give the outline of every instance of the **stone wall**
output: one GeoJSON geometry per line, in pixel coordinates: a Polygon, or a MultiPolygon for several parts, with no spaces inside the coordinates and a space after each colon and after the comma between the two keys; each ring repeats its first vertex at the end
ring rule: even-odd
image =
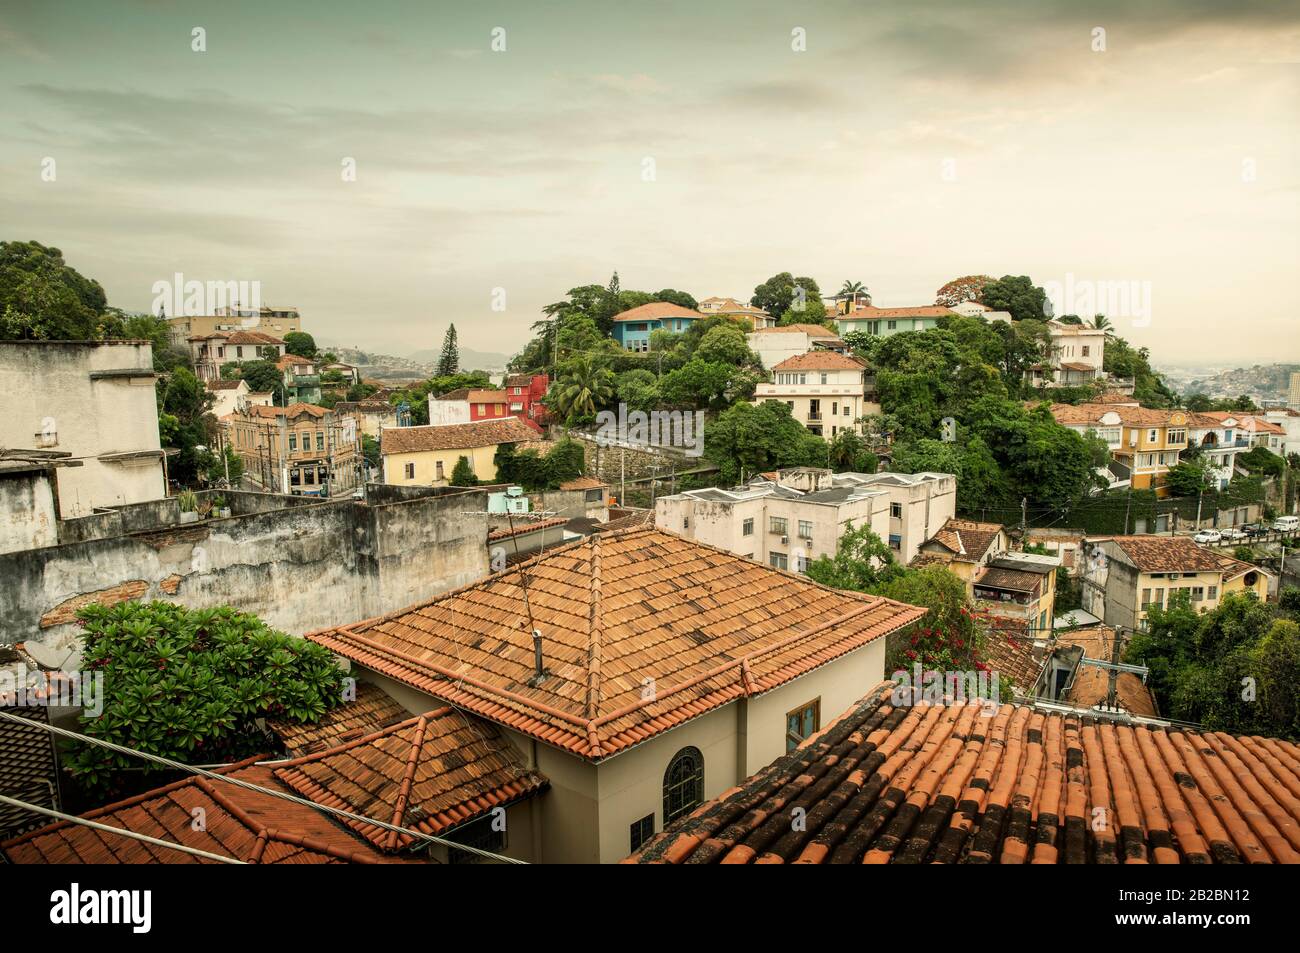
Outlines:
{"type": "Polygon", "coordinates": [[[89,602],[117,602],[129,599],[164,599],[196,608],[230,605],[256,614],[275,627],[296,634],[383,614],[472,581],[488,573],[486,497],[482,490],[426,490],[398,502],[340,501],[290,504],[280,509],[0,555],[0,646],[23,642],[45,664],[60,664],[78,648],[75,612],[89,602]]]}

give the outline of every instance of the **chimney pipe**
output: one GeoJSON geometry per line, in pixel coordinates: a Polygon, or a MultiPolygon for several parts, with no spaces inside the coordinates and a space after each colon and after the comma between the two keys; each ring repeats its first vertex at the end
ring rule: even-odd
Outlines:
{"type": "Polygon", "coordinates": [[[535,665],[535,673],[534,678],[540,680],[544,675],[544,670],[542,644],[542,635],[539,629],[533,629],[533,636],[534,657],[535,665]]]}

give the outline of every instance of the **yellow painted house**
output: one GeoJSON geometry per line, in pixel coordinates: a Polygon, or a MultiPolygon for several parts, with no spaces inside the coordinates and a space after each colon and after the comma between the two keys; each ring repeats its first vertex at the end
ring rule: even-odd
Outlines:
{"type": "Polygon", "coordinates": [[[496,478],[495,456],[499,445],[537,440],[537,433],[514,416],[502,419],[461,424],[435,425],[382,429],[380,437],[383,483],[393,485],[422,486],[448,486],[460,457],[466,457],[479,481],[494,482],[496,478]]]}

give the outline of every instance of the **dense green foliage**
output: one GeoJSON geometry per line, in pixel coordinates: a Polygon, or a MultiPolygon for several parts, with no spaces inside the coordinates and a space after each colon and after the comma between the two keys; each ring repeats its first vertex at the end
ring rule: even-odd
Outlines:
{"type": "Polygon", "coordinates": [[[308,333],[299,331],[291,331],[283,335],[286,353],[310,359],[317,357],[318,351],[313,336],[308,333]]]}
{"type": "Polygon", "coordinates": [[[543,457],[534,449],[517,451],[512,443],[499,445],[494,461],[497,469],[497,482],[518,485],[530,490],[555,489],[562,483],[583,475],[585,471],[585,449],[580,442],[567,438],[556,443],[543,457]]]}
{"type": "Polygon", "coordinates": [[[117,318],[107,313],[107,297],[99,283],[86,278],[65,263],[60,249],[33,241],[0,242],[0,339],[39,340],[78,340],[99,339],[113,333],[117,318]]]}
{"type": "Polygon", "coordinates": [[[437,376],[446,377],[460,373],[458,343],[455,325],[451,324],[445,333],[437,368],[437,376]]]}
{"type": "Polygon", "coordinates": [[[1148,630],[1135,633],[1125,652],[1124,661],[1150,667],[1149,684],[1165,717],[1199,723],[1212,730],[1300,739],[1300,697],[1294,689],[1300,682],[1300,628],[1292,611],[1281,607],[1295,604],[1293,595],[1276,608],[1261,602],[1251,593],[1229,593],[1214,610],[1203,613],[1193,607],[1186,591],[1174,597],[1167,608],[1154,607],[1148,611],[1148,630]]]}
{"type": "Polygon", "coordinates": [[[783,402],[769,401],[761,404],[738,403],[720,414],[705,429],[705,457],[719,466],[721,485],[734,485],[760,472],[795,466],[828,466],[828,443],[810,432],[791,416],[790,410],[783,402]]]}
{"type": "MultiPolygon", "coordinates": [[[[212,763],[236,760],[267,750],[267,740],[254,721],[270,717],[312,722],[344,700],[345,679],[328,649],[271,629],[255,616],[226,607],[196,611],[169,603],[126,602],[114,606],[90,605],[78,616],[84,629],[83,668],[103,677],[104,708],[98,718],[84,713],[80,729],[87,735],[187,763],[212,763]]],[[[122,769],[160,770],[146,762],[79,742],[70,751],[64,762],[84,786],[101,791],[112,789],[122,769]]]]}
{"type": "Polygon", "coordinates": [[[479,484],[469,459],[463,455],[458,458],[451,475],[450,485],[456,487],[470,487],[479,484]]]}

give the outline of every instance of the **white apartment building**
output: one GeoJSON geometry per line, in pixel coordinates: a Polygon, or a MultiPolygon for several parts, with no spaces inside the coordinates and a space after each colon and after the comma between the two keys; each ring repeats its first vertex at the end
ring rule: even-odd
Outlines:
{"type": "Polygon", "coordinates": [[[269,360],[274,363],[284,357],[286,350],[283,340],[260,331],[236,331],[232,332],[217,332],[209,335],[192,337],[188,341],[196,375],[201,381],[221,380],[223,366],[229,363],[237,363],[246,361],[269,360]]]}
{"type": "Polygon", "coordinates": [[[1300,410],[1289,408],[1272,408],[1265,412],[1264,417],[1270,423],[1281,428],[1284,432],[1281,438],[1281,453],[1288,455],[1294,453],[1300,453],[1300,410]]]}
{"type": "Polygon", "coordinates": [[[776,479],[758,478],[746,486],[729,489],[711,488],[687,491],[657,499],[655,517],[658,528],[756,560],[782,570],[806,571],[808,563],[822,556],[834,556],[840,537],[851,522],[855,528],[868,527],[883,539],[889,532],[889,496],[885,491],[868,486],[834,485],[831,471],[812,468],[795,468],[776,473],[776,479]]]}
{"type": "Polygon", "coordinates": [[[1046,363],[1033,368],[1028,372],[1033,384],[1042,385],[1049,383],[1048,371],[1051,375],[1051,383],[1061,386],[1071,386],[1090,382],[1105,375],[1103,370],[1105,331],[1088,326],[1062,323],[1058,321],[1048,321],[1047,325],[1051,336],[1051,351],[1046,363]]]}
{"type": "Polygon", "coordinates": [[[712,296],[699,302],[698,309],[701,313],[724,315],[745,321],[756,330],[775,326],[778,318],[760,309],[729,297],[712,296]]]}
{"type": "Polygon", "coordinates": [[[1189,413],[1187,417],[1188,449],[1196,448],[1208,465],[1217,489],[1226,489],[1233,476],[1236,456],[1250,449],[1250,437],[1243,427],[1245,421],[1231,414],[1221,413],[1189,413]]]}
{"type": "Polygon", "coordinates": [[[748,345],[760,358],[765,369],[771,370],[784,361],[819,349],[844,352],[846,346],[836,333],[823,325],[809,324],[795,324],[781,327],[766,327],[747,334],[748,345]]]}
{"type": "Polygon", "coordinates": [[[886,532],[880,534],[904,565],[910,563],[923,543],[930,539],[949,519],[955,517],[957,480],[956,475],[937,472],[899,473],[885,472],[870,474],[847,472],[833,475],[833,485],[837,487],[857,486],[886,492],[889,505],[889,518],[886,532]]]}
{"type": "Polygon", "coordinates": [[[4,413],[0,415],[0,448],[63,451],[82,464],[57,468],[58,513],[63,519],[85,516],[100,508],[162,499],[166,495],[164,459],[160,441],[151,344],[142,341],[70,342],[17,341],[0,343],[0,393],[4,393],[4,413]]]}
{"type": "Polygon", "coordinates": [[[862,417],[880,413],[880,405],[868,399],[868,368],[864,363],[850,356],[827,350],[817,350],[789,358],[773,367],[773,382],[758,384],[753,402],[758,405],[771,400],[783,401],[790,407],[793,417],[814,433],[829,440],[843,428],[862,432],[858,422],[862,417]]]}

